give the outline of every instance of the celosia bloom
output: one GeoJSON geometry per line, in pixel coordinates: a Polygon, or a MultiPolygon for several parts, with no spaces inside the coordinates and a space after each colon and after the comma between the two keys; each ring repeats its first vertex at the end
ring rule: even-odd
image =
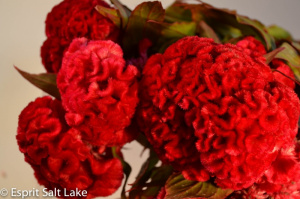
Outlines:
{"type": "Polygon", "coordinates": [[[254,57],[259,57],[267,53],[265,48],[263,44],[258,40],[256,39],[252,36],[248,36],[246,37],[245,37],[241,40],[236,43],[237,46],[242,47],[247,54],[254,57]]]}
{"type": "Polygon", "coordinates": [[[64,188],[68,191],[78,189],[87,191],[88,198],[99,196],[106,196],[111,194],[121,185],[123,174],[121,162],[117,159],[112,157],[110,150],[105,148],[96,150],[82,141],[77,130],[69,128],[64,120],[64,111],[59,101],[53,100],[49,97],[45,97],[37,99],[29,104],[20,114],[17,138],[20,150],[25,156],[25,160],[31,165],[40,184],[52,190],[55,188],[63,190],[64,188]]]}
{"type": "Polygon", "coordinates": [[[62,66],[57,78],[57,84],[60,91],[63,105],[67,111],[66,118],[69,125],[77,129],[81,132],[83,139],[95,145],[105,145],[109,146],[116,145],[121,145],[132,140],[135,135],[135,130],[130,126],[132,117],[133,117],[138,100],[138,88],[137,79],[138,71],[135,66],[130,65],[126,66],[122,50],[120,46],[111,41],[88,41],[87,39],[81,38],[73,41],[65,55],[62,66]]]}
{"type": "Polygon", "coordinates": [[[62,61],[63,55],[74,38],[83,37],[94,40],[100,40],[107,39],[117,41],[119,32],[119,28],[115,26],[111,20],[103,16],[94,9],[97,4],[106,7],[110,7],[107,3],[101,0],[63,0],[60,4],[56,5],[48,15],[45,22],[46,24],[46,36],[48,37],[41,48],[41,55],[43,64],[48,72],[58,72],[62,61]]]}
{"type": "MultiPolygon", "coordinates": [[[[278,71],[274,71],[274,76],[277,81],[282,83],[292,88],[293,90],[295,87],[295,82],[291,79],[295,79],[294,75],[292,71],[289,66],[279,59],[273,59],[270,64],[271,69],[275,69],[278,71]]],[[[258,40],[251,36],[248,36],[242,39],[243,40],[238,41],[236,45],[243,48],[246,53],[251,56],[258,58],[267,53],[265,48],[263,44],[258,40]]]]}
{"type": "Polygon", "coordinates": [[[263,175],[275,159],[280,148],[291,146],[296,135],[300,108],[298,98],[292,89],[283,85],[274,79],[271,69],[264,62],[262,57],[252,57],[241,48],[230,44],[215,44],[212,39],[195,37],[182,38],[167,48],[164,54],[156,54],[149,59],[143,71],[143,77],[141,83],[141,105],[138,115],[140,125],[155,150],[163,161],[172,165],[188,179],[202,181],[214,177],[217,184],[222,188],[239,189],[245,188],[250,186],[263,175]]]}
{"type": "Polygon", "coordinates": [[[291,87],[293,90],[295,87],[295,81],[292,80],[295,79],[294,73],[292,71],[289,66],[284,63],[284,62],[279,59],[273,59],[271,63],[270,64],[270,68],[278,70],[273,72],[274,74],[275,79],[280,82],[287,86],[291,87]],[[277,72],[278,71],[280,72],[277,72]],[[282,73],[284,74],[281,74],[282,73]]]}
{"type": "Polygon", "coordinates": [[[291,147],[280,151],[276,159],[271,166],[257,182],[249,188],[245,190],[234,192],[230,198],[254,198],[263,199],[267,198],[284,199],[296,199],[300,198],[300,163],[296,153],[293,147],[291,147]]]}

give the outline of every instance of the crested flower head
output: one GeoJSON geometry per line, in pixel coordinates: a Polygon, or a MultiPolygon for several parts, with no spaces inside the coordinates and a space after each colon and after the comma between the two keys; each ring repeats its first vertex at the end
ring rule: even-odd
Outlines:
{"type": "MultiPolygon", "coordinates": [[[[274,74],[274,78],[279,82],[294,89],[295,87],[295,82],[292,80],[295,79],[294,74],[290,67],[284,63],[285,62],[281,60],[277,58],[273,59],[269,65],[271,69],[275,69],[277,70],[273,71],[274,74]]],[[[264,56],[267,52],[263,44],[258,40],[251,36],[248,36],[238,41],[236,45],[244,49],[245,52],[249,55],[253,57],[260,58],[264,58],[260,56],[264,56]]]]}
{"type": "Polygon", "coordinates": [[[108,4],[102,0],[64,0],[53,8],[47,16],[45,23],[46,23],[46,33],[47,39],[41,48],[41,53],[42,61],[47,71],[57,73],[61,66],[63,55],[74,38],[83,37],[94,40],[111,40],[116,41],[118,40],[119,30],[117,26],[113,22],[96,11],[95,6],[98,5],[109,8],[108,4]]]}
{"type": "Polygon", "coordinates": [[[105,148],[98,149],[83,142],[78,131],[67,126],[64,117],[64,111],[59,100],[53,100],[49,97],[43,97],[37,99],[29,104],[20,114],[17,138],[20,150],[24,154],[26,162],[28,162],[34,170],[35,176],[40,184],[51,190],[55,188],[69,192],[77,188],[80,190],[86,190],[88,198],[99,196],[106,196],[111,194],[117,190],[121,184],[123,176],[122,165],[120,161],[112,156],[109,148],[105,148]]]}
{"type": "Polygon", "coordinates": [[[122,50],[119,45],[111,41],[89,41],[84,38],[73,40],[65,55],[62,66],[57,78],[57,83],[62,99],[63,105],[67,112],[66,117],[67,123],[80,131],[84,140],[96,145],[106,145],[110,146],[117,145],[122,145],[132,140],[135,135],[135,130],[131,125],[131,120],[135,113],[135,109],[138,102],[138,88],[137,79],[138,71],[136,67],[131,65],[126,66],[122,50]]]}
{"type": "Polygon", "coordinates": [[[169,46],[163,54],[156,54],[149,59],[143,71],[143,78],[141,84],[141,104],[139,112],[139,123],[154,148],[164,162],[172,165],[188,179],[204,181],[214,176],[216,184],[223,188],[240,189],[251,186],[275,160],[279,149],[288,147],[292,145],[298,129],[297,125],[300,109],[299,100],[292,89],[283,85],[276,80],[270,68],[264,62],[264,57],[251,56],[240,47],[230,44],[217,44],[211,39],[194,36],[184,38],[169,46]]]}

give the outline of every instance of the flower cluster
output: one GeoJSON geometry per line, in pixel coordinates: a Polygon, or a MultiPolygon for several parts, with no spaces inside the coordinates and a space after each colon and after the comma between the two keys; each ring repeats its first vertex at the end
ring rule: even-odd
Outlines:
{"type": "MultiPolygon", "coordinates": [[[[274,58],[270,64],[270,67],[277,70],[273,72],[276,80],[292,88],[293,90],[295,87],[295,82],[293,81],[294,77],[294,74],[288,65],[285,64],[282,60],[274,58]],[[290,77],[290,79],[286,77],[286,76],[290,77]]],[[[266,54],[267,52],[263,44],[252,36],[248,36],[242,39],[243,40],[238,41],[236,45],[243,48],[246,53],[251,56],[254,57],[258,58],[266,54]]]]}
{"type": "Polygon", "coordinates": [[[102,0],[63,0],[60,4],[56,5],[48,15],[45,22],[46,26],[46,34],[47,38],[41,48],[41,53],[42,61],[47,71],[57,73],[61,67],[61,63],[63,58],[63,55],[74,38],[83,37],[94,40],[100,40],[107,39],[116,41],[118,40],[119,30],[112,22],[112,21],[98,13],[94,8],[97,5],[110,8],[108,4],[102,0]]]}
{"type": "Polygon", "coordinates": [[[81,132],[83,138],[93,144],[111,146],[122,145],[134,139],[134,129],[130,128],[131,120],[134,114],[138,102],[137,89],[138,91],[137,79],[138,71],[135,66],[129,65],[126,68],[122,50],[119,45],[111,41],[93,41],[89,42],[84,38],[79,39],[74,39],[64,57],[61,69],[58,74],[57,81],[58,87],[60,91],[63,105],[67,112],[66,117],[67,123],[81,132]]]}
{"type": "Polygon", "coordinates": [[[263,25],[230,11],[216,8],[204,3],[194,4],[176,2],[165,11],[159,2],[143,2],[132,11],[116,0],[112,1],[115,7],[101,0],[63,0],[46,16],[46,40],[41,48],[41,58],[47,73],[34,75],[18,70],[25,78],[55,98],[47,96],[39,98],[29,104],[20,114],[17,133],[17,139],[20,151],[24,154],[26,162],[30,164],[39,183],[49,189],[86,190],[89,198],[111,195],[121,186],[124,173],[126,184],[130,169],[123,156],[121,150],[126,143],[136,140],[151,152],[129,191],[122,190],[122,199],[141,198],[153,199],[176,198],[279,198],[300,198],[300,151],[298,123],[300,114],[299,85],[295,84],[299,78],[300,45],[279,27],[269,29],[263,25]]]}
{"type": "Polygon", "coordinates": [[[77,188],[81,190],[87,190],[88,198],[99,196],[107,196],[114,192],[121,184],[123,176],[122,165],[119,159],[113,157],[109,149],[105,147],[99,148],[92,147],[84,142],[81,138],[79,132],[75,129],[68,127],[63,117],[64,111],[60,102],[49,97],[38,98],[29,104],[20,114],[19,121],[17,139],[21,151],[25,156],[25,161],[29,163],[34,170],[38,182],[50,189],[58,188],[59,189],[73,190],[77,188]]]}
{"type": "Polygon", "coordinates": [[[163,161],[172,165],[183,173],[186,178],[191,180],[206,181],[212,176],[220,187],[233,189],[237,190],[248,187],[258,180],[266,171],[274,161],[280,149],[292,146],[298,129],[297,124],[300,112],[299,99],[290,88],[283,85],[275,79],[269,66],[262,62],[263,57],[252,56],[252,51],[246,50],[230,44],[217,44],[210,39],[195,36],[182,39],[168,47],[164,54],[158,54],[151,57],[145,66],[141,83],[141,106],[139,112],[140,123],[150,142],[163,161]]]}

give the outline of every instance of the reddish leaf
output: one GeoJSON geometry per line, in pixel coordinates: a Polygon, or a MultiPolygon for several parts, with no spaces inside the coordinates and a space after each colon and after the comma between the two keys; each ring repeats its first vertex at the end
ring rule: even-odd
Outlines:
{"type": "Polygon", "coordinates": [[[147,38],[151,40],[154,43],[157,39],[161,31],[158,30],[150,23],[147,21],[154,20],[152,21],[162,22],[164,19],[165,12],[160,2],[156,1],[154,2],[146,2],[142,3],[135,8],[132,12],[128,20],[123,39],[123,46],[124,52],[131,55],[131,56],[137,54],[138,46],[139,43],[142,39],[147,38]]]}
{"type": "Polygon", "coordinates": [[[266,59],[266,64],[269,64],[276,56],[280,51],[284,50],[284,47],[279,47],[281,48],[278,48],[264,55],[263,55],[266,59]]]}
{"type": "Polygon", "coordinates": [[[100,5],[97,5],[95,8],[100,14],[108,18],[118,27],[122,26],[121,25],[121,19],[119,15],[118,10],[112,8],[108,8],[100,5]]]}
{"type": "Polygon", "coordinates": [[[60,99],[60,95],[59,91],[57,87],[56,80],[56,74],[52,73],[51,73],[31,74],[21,70],[15,66],[15,69],[27,80],[31,83],[45,92],[58,99],[60,99]]]}
{"type": "Polygon", "coordinates": [[[266,28],[259,21],[250,19],[246,17],[239,15],[234,11],[231,11],[226,9],[222,9],[216,8],[208,4],[199,1],[199,4],[190,4],[186,3],[178,2],[171,6],[178,6],[185,9],[190,10],[192,14],[192,20],[197,23],[203,20],[215,31],[220,38],[222,42],[226,42],[234,38],[244,36],[251,35],[262,41],[265,45],[268,50],[275,49],[275,42],[273,37],[269,34],[267,32],[266,28]]]}
{"type": "Polygon", "coordinates": [[[282,59],[286,61],[287,61],[288,65],[290,66],[294,73],[298,81],[299,79],[300,81],[300,58],[296,50],[289,44],[285,42],[279,47],[281,47],[285,48],[274,57],[277,58],[282,59]]]}
{"type": "Polygon", "coordinates": [[[169,178],[166,183],[165,190],[166,188],[166,194],[165,199],[182,199],[193,198],[197,198],[202,197],[200,198],[217,199],[223,199],[225,198],[233,192],[233,190],[219,188],[210,182],[201,182],[186,180],[182,175],[174,174],[169,177],[169,178]]]}
{"type": "Polygon", "coordinates": [[[130,17],[130,13],[129,9],[128,9],[117,0],[111,0],[111,1],[115,6],[118,10],[121,18],[122,23],[122,27],[125,28],[127,24],[128,20],[129,15],[130,17]]]}

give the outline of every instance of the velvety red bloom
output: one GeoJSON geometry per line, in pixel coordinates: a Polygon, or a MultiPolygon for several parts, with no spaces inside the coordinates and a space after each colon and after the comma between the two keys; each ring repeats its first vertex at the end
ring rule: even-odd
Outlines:
{"type": "Polygon", "coordinates": [[[181,39],[167,48],[164,54],[156,54],[149,59],[144,69],[140,89],[141,106],[138,112],[139,124],[163,162],[173,165],[175,169],[180,170],[187,179],[203,181],[213,177],[218,185],[223,188],[240,189],[248,187],[258,180],[274,161],[280,148],[292,146],[298,128],[297,124],[300,110],[299,99],[292,89],[283,85],[275,80],[272,72],[261,57],[256,58],[248,55],[242,48],[229,44],[215,44],[212,39],[198,37],[194,36],[181,39]]]}
{"type": "Polygon", "coordinates": [[[61,69],[57,77],[57,84],[60,91],[63,105],[67,111],[66,118],[69,125],[79,130],[84,140],[96,145],[105,145],[109,146],[116,145],[122,145],[130,141],[134,138],[136,130],[130,126],[138,101],[138,88],[137,79],[138,71],[135,66],[130,65],[126,66],[122,50],[119,45],[111,41],[89,41],[84,38],[73,40],[65,55],[61,69]]]}
{"type": "Polygon", "coordinates": [[[271,63],[270,64],[270,68],[278,70],[273,72],[274,74],[275,79],[283,84],[292,88],[293,90],[295,87],[295,82],[291,79],[295,79],[294,73],[293,72],[289,66],[284,63],[284,62],[279,59],[273,59],[271,63]],[[278,71],[280,72],[277,72],[278,71]],[[281,74],[282,73],[284,74],[281,74]]]}
{"type": "Polygon", "coordinates": [[[231,198],[264,198],[287,199],[296,199],[300,198],[300,162],[295,151],[293,147],[281,150],[276,159],[272,164],[270,168],[266,170],[263,176],[253,185],[250,188],[234,193],[231,198]]]}
{"type": "Polygon", "coordinates": [[[267,52],[264,46],[259,40],[255,39],[256,38],[252,36],[248,36],[246,37],[245,37],[241,40],[236,43],[236,45],[244,49],[244,50],[248,55],[256,57],[259,57],[267,53],[267,52]]]}
{"type": "Polygon", "coordinates": [[[122,166],[120,161],[112,156],[110,148],[96,148],[86,144],[82,141],[79,133],[77,130],[69,128],[63,118],[64,112],[60,102],[57,100],[52,100],[49,96],[37,99],[29,104],[20,114],[17,138],[21,153],[24,153],[25,159],[33,168],[37,179],[40,184],[52,190],[55,188],[60,189],[62,194],[64,188],[68,191],[78,189],[87,191],[88,198],[99,196],[106,196],[111,194],[117,190],[121,184],[123,176],[122,166]]]}
{"type": "Polygon", "coordinates": [[[41,53],[42,61],[44,65],[46,68],[47,72],[53,72],[57,73],[60,69],[63,55],[68,46],[69,46],[70,42],[60,37],[51,37],[46,39],[41,48],[41,53]]]}
{"type": "MultiPolygon", "coordinates": [[[[274,71],[274,76],[277,81],[282,83],[287,86],[291,87],[293,90],[295,87],[295,83],[292,79],[295,79],[293,72],[288,65],[287,65],[282,61],[279,59],[273,59],[271,63],[270,62],[270,67],[279,71],[280,72],[274,71]],[[290,79],[288,77],[292,78],[290,79]]],[[[243,48],[246,53],[251,56],[258,58],[261,56],[266,54],[267,52],[263,44],[258,40],[251,36],[248,36],[242,39],[243,40],[238,41],[236,45],[243,48]]]]}
{"type": "Polygon", "coordinates": [[[46,23],[46,31],[47,39],[41,48],[41,53],[42,61],[47,71],[56,73],[59,71],[63,56],[64,53],[74,38],[83,37],[94,40],[110,40],[117,41],[119,32],[119,28],[115,26],[111,20],[98,13],[95,9],[96,4],[106,7],[110,7],[107,3],[101,0],[65,0],[55,6],[47,16],[45,23],[46,23]]]}

